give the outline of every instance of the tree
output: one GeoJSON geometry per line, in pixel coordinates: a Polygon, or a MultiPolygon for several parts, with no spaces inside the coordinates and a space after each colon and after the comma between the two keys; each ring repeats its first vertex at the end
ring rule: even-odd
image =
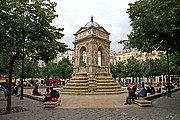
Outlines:
{"type": "MultiPolygon", "coordinates": [[[[147,59],[145,63],[144,64],[145,69],[144,72],[146,77],[149,78],[151,76],[157,76],[162,75],[162,69],[161,65],[163,64],[159,64],[161,60],[157,59],[153,60],[155,59],[147,59]]],[[[152,84],[152,81],[151,82],[152,84]]]]}
{"type": "Polygon", "coordinates": [[[164,0],[138,0],[133,4],[129,4],[130,8],[128,10],[130,21],[131,21],[132,31],[128,37],[129,37],[130,42],[131,46],[137,48],[138,50],[142,50],[147,52],[151,52],[153,50],[159,50],[166,51],[167,59],[167,65],[168,71],[167,69],[168,75],[169,84],[168,91],[168,96],[171,96],[170,91],[169,61],[168,56],[169,53],[175,53],[179,51],[180,51],[179,45],[180,45],[180,15],[180,2],[176,0],[168,0],[170,1],[164,0]]]}
{"type": "Polygon", "coordinates": [[[126,72],[127,77],[133,77],[133,83],[134,81],[134,77],[140,77],[141,75],[141,67],[139,62],[137,61],[136,60],[136,59],[132,57],[133,58],[128,59],[128,62],[125,67],[124,72],[125,74],[126,72]]]}
{"type": "MultiPolygon", "coordinates": [[[[40,67],[39,69],[37,60],[26,58],[28,57],[25,57],[23,63],[24,69],[23,74],[23,78],[36,78],[41,76],[40,73],[40,67]]],[[[22,69],[22,64],[21,63],[21,67],[22,69]]],[[[21,76],[22,74],[22,70],[21,71],[21,76]]]]}
{"type": "Polygon", "coordinates": [[[115,65],[114,65],[110,63],[110,69],[112,76],[112,77],[116,77],[117,76],[116,72],[115,65]]]}
{"type": "Polygon", "coordinates": [[[180,53],[179,53],[176,55],[170,54],[170,74],[173,75],[180,75],[180,53]]]}
{"type": "Polygon", "coordinates": [[[66,79],[72,78],[71,77],[73,70],[73,66],[70,62],[68,58],[61,58],[63,59],[58,62],[57,71],[56,69],[57,73],[57,74],[59,77],[60,78],[65,80],[66,79]]]}
{"type": "Polygon", "coordinates": [[[0,52],[8,55],[10,59],[9,62],[9,82],[8,87],[9,91],[7,101],[7,111],[8,113],[11,109],[11,82],[14,62],[17,60],[22,60],[24,56],[27,56],[32,58],[44,60],[47,64],[48,61],[53,59],[59,51],[64,52],[66,47],[63,43],[56,41],[64,36],[61,32],[64,30],[61,28],[55,28],[57,27],[51,25],[52,21],[56,16],[55,11],[56,3],[49,0],[1,0],[0,3],[0,43],[1,47],[0,48],[0,52]]]}
{"type": "Polygon", "coordinates": [[[122,70],[123,72],[124,66],[123,62],[117,62],[117,64],[115,66],[116,73],[117,77],[121,78],[122,76],[123,78],[122,70]]]}
{"type": "Polygon", "coordinates": [[[179,51],[180,51],[179,44],[180,46],[180,34],[179,36],[180,28],[180,24],[179,26],[180,18],[180,5],[179,1],[171,0],[172,1],[156,0],[140,0],[135,2],[135,4],[130,4],[129,3],[130,7],[128,10],[130,21],[131,21],[132,31],[129,36],[130,40],[131,46],[149,52],[155,49],[158,49],[163,51],[167,51],[173,53],[179,51]]]}
{"type": "Polygon", "coordinates": [[[8,71],[9,65],[7,61],[9,61],[9,56],[5,54],[0,54],[0,75],[7,75],[8,71]]]}
{"type": "Polygon", "coordinates": [[[47,79],[51,78],[49,77],[54,78],[56,76],[56,72],[57,64],[52,62],[53,61],[49,61],[46,65],[46,67],[45,65],[42,69],[42,76],[43,76],[47,79]]]}
{"type": "Polygon", "coordinates": [[[112,76],[115,77],[120,77],[118,78],[124,77],[122,73],[122,72],[124,68],[124,64],[121,62],[117,62],[117,64],[116,65],[110,64],[111,72],[112,76]]]}

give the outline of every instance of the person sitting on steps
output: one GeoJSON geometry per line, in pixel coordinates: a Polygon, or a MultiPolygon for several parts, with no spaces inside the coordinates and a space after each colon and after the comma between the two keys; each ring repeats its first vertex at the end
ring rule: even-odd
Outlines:
{"type": "Polygon", "coordinates": [[[50,87],[51,92],[50,93],[52,101],[57,101],[57,100],[59,97],[59,92],[55,90],[53,90],[53,87],[50,87]]]}
{"type": "Polygon", "coordinates": [[[147,95],[146,89],[144,88],[144,84],[142,84],[140,90],[137,92],[136,97],[146,97],[147,95]]]}
{"type": "Polygon", "coordinates": [[[41,92],[38,92],[38,86],[35,86],[32,92],[32,95],[35,95],[42,96],[41,92]]]}
{"type": "Polygon", "coordinates": [[[44,96],[43,102],[46,102],[51,100],[50,92],[51,92],[50,88],[48,87],[47,87],[44,92],[43,94],[44,96]]]}
{"type": "Polygon", "coordinates": [[[134,91],[129,87],[127,87],[128,93],[128,98],[127,96],[126,100],[124,104],[126,105],[127,104],[131,104],[131,100],[134,99],[136,99],[136,95],[134,91]]]}

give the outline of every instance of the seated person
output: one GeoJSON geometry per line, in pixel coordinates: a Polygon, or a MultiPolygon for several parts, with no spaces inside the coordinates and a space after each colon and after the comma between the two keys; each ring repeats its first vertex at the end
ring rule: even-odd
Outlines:
{"type": "Polygon", "coordinates": [[[136,95],[134,91],[129,87],[127,87],[128,93],[128,98],[127,96],[126,100],[124,104],[126,105],[127,104],[131,104],[131,100],[134,99],[136,99],[136,95]]]}
{"type": "Polygon", "coordinates": [[[139,94],[136,94],[136,97],[146,97],[146,94],[147,96],[146,90],[143,85],[142,85],[139,91],[137,93],[139,94]]]}
{"type": "Polygon", "coordinates": [[[135,93],[137,89],[137,84],[135,84],[132,88],[132,89],[135,93]]]}
{"type": "Polygon", "coordinates": [[[145,87],[146,91],[148,97],[151,93],[151,90],[149,86],[147,86],[145,87]]]}
{"type": "Polygon", "coordinates": [[[50,91],[51,98],[54,98],[58,99],[59,97],[59,92],[58,92],[55,90],[53,90],[53,87],[50,87],[51,93],[50,91]]]}
{"type": "Polygon", "coordinates": [[[149,85],[149,86],[151,90],[151,94],[155,94],[155,88],[153,86],[149,85]]]}
{"type": "Polygon", "coordinates": [[[37,95],[42,96],[41,92],[38,92],[38,86],[35,86],[33,90],[32,95],[37,95]]]}
{"type": "Polygon", "coordinates": [[[49,87],[47,87],[44,92],[43,94],[44,96],[43,102],[46,102],[51,100],[50,92],[51,92],[49,87]]]}

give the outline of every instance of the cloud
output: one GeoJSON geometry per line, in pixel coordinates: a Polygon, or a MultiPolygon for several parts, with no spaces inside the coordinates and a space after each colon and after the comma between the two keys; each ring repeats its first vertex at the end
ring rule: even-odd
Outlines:
{"type": "Polygon", "coordinates": [[[134,0],[53,0],[57,3],[56,12],[56,13],[60,16],[53,21],[53,25],[58,26],[56,27],[64,28],[64,32],[63,30],[64,37],[59,41],[64,42],[70,47],[68,48],[74,48],[72,41],[73,43],[74,39],[74,35],[73,34],[75,33],[88,22],[90,21],[91,15],[93,15],[94,21],[98,23],[102,26],[109,32],[112,34],[110,34],[111,46],[111,50],[115,51],[119,51],[122,50],[122,46],[117,42],[123,39],[127,39],[127,35],[131,30],[130,24],[129,22],[128,15],[126,12],[128,7],[128,3],[132,3],[136,1],[134,0]]]}

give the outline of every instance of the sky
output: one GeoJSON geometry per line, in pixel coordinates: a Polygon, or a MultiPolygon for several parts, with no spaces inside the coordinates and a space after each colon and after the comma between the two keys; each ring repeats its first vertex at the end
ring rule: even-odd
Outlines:
{"type": "Polygon", "coordinates": [[[96,22],[110,33],[110,41],[112,41],[110,45],[110,50],[118,52],[122,50],[122,45],[118,44],[118,41],[126,39],[128,39],[127,36],[130,32],[131,28],[127,12],[127,8],[129,8],[128,4],[133,2],[134,4],[135,0],[52,0],[57,3],[56,12],[57,15],[58,13],[58,18],[57,18],[53,21],[53,25],[60,28],[64,28],[63,35],[65,36],[59,41],[67,44],[69,48],[74,49],[74,46],[72,42],[74,42],[75,38],[73,34],[77,32],[80,28],[85,26],[85,24],[91,20],[91,16],[93,16],[93,20],[96,22]]]}

